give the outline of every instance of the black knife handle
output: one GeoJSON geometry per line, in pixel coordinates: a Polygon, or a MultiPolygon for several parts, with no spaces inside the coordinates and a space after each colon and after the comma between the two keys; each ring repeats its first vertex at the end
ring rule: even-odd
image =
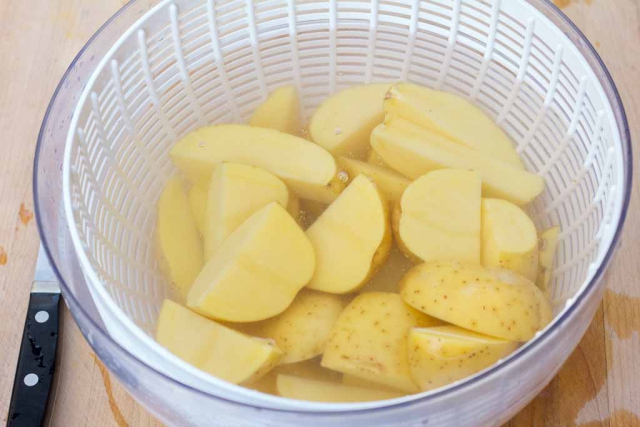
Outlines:
{"type": "Polygon", "coordinates": [[[7,427],[30,427],[39,426],[43,423],[54,373],[59,330],[59,313],[60,293],[31,293],[30,300],[21,345],[7,421],[7,427]]]}

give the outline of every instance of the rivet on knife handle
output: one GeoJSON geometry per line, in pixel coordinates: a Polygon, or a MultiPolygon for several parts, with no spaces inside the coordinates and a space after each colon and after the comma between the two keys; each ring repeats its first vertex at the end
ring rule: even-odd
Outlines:
{"type": "Polygon", "coordinates": [[[25,427],[39,426],[43,423],[54,373],[59,329],[59,313],[60,293],[31,293],[30,300],[20,350],[7,422],[8,427],[25,427]]]}

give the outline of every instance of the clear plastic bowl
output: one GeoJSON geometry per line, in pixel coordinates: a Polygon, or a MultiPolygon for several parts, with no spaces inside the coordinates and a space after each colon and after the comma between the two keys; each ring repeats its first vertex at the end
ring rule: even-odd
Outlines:
{"type": "MultiPolygon", "coordinates": [[[[165,20],[177,28],[190,19],[179,12],[198,2],[191,0],[171,1],[134,0],[110,19],[89,41],[67,70],[48,107],[39,136],[34,169],[34,191],[38,223],[44,247],[61,282],[63,295],[79,327],[100,358],[137,400],[164,422],[174,425],[427,425],[482,426],[503,424],[524,406],[553,378],[586,330],[604,293],[602,277],[613,256],[628,208],[632,171],[629,129],[619,95],[601,59],[579,30],[547,0],[476,1],[471,8],[468,0],[394,1],[250,2],[201,2],[203,7],[222,8],[240,4],[239,14],[251,9],[247,38],[255,47],[266,20],[280,18],[274,10],[281,6],[290,13],[305,9],[315,27],[327,30],[325,38],[335,45],[345,30],[362,22],[344,17],[372,12],[363,34],[379,34],[382,39],[396,37],[374,13],[408,17],[406,52],[418,51],[425,33],[421,33],[424,16],[414,13],[434,7],[454,11],[450,17],[435,12],[436,30],[450,34],[444,38],[443,66],[435,69],[435,79],[422,81],[412,73],[412,60],[401,56],[391,64],[401,63],[398,74],[388,70],[388,80],[407,79],[461,93],[475,100],[503,125],[517,143],[529,168],[547,176],[548,190],[532,208],[538,227],[560,222],[564,233],[559,252],[560,272],[554,287],[557,317],[551,325],[511,357],[469,379],[440,390],[383,403],[347,405],[318,404],[271,397],[221,382],[170,358],[144,332],[146,326],[128,309],[123,296],[98,279],[100,263],[92,255],[92,240],[79,234],[84,222],[96,228],[64,190],[63,176],[83,174],[78,168],[64,171],[64,154],[77,159],[77,127],[90,113],[91,92],[100,81],[101,61],[119,53],[126,33],[143,40],[146,33],[133,33],[141,17],[149,17],[146,30],[151,38],[165,20]],[[511,111],[495,114],[496,99],[484,95],[482,82],[502,60],[505,71],[514,62],[513,89],[505,104],[517,106],[521,83],[530,81],[541,85],[540,106],[533,104],[532,131],[520,135],[511,111]],[[447,80],[449,69],[454,70],[458,44],[478,43],[471,37],[464,43],[444,24],[477,26],[483,22],[473,11],[487,11],[488,49],[480,53],[477,70],[461,71],[481,79],[466,91],[447,80]],[[562,76],[576,70],[588,70],[574,84],[580,111],[588,98],[599,106],[589,113],[596,124],[590,133],[582,127],[582,115],[559,117],[565,105],[568,84],[562,76]],[[551,115],[568,126],[567,136],[541,142],[535,131],[551,115]],[[497,40],[515,40],[522,35],[524,52],[503,50],[500,59],[492,49],[497,40]],[[495,13],[502,11],[506,16],[529,11],[531,15],[520,27],[500,21],[495,13]],[[519,73],[518,57],[547,58],[550,65],[537,62],[519,73]],[[537,50],[543,37],[556,42],[549,55],[537,50]],[[580,138],[587,139],[586,149],[575,149],[580,138]],[[263,9],[264,17],[252,8],[263,9]],[[562,171],[553,168],[559,162],[562,171]]],[[[341,64],[342,47],[326,50],[329,63],[333,65],[319,81],[323,92],[305,105],[307,115],[321,98],[347,84],[370,80],[386,65],[370,66],[359,80],[336,82],[356,64],[341,64]]],[[[242,119],[271,88],[285,82],[263,83],[255,91],[261,94],[236,114],[242,119]]],[[[361,37],[370,49],[389,40],[361,37]]],[[[162,185],[160,180],[148,192],[154,199],[162,185]]],[[[301,25],[301,20],[287,20],[289,26],[301,25]]],[[[164,152],[165,170],[172,170],[164,152]]],[[[291,40],[298,38],[295,31],[287,33],[291,40]]],[[[89,163],[96,160],[94,151],[87,158],[89,163]]],[[[306,84],[298,75],[297,86],[306,84]]],[[[127,58],[115,56],[124,63],[127,58]]]]}

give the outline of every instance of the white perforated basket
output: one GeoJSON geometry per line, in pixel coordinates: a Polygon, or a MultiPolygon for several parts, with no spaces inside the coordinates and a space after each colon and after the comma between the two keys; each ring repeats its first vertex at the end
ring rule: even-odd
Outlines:
{"type": "MultiPolygon", "coordinates": [[[[300,411],[325,412],[384,407],[390,403],[316,404],[277,398],[230,385],[189,366],[160,347],[152,338],[159,307],[169,290],[156,262],[154,247],[155,205],[164,183],[175,171],[167,153],[173,144],[192,129],[211,123],[243,122],[272,89],[293,83],[299,91],[305,119],[328,95],[354,84],[385,81],[408,81],[462,95],[478,105],[511,136],[528,169],[545,177],[546,190],[530,208],[539,229],[559,224],[561,231],[551,296],[559,322],[500,366],[446,390],[429,393],[443,406],[450,397],[460,405],[458,415],[442,408],[442,422],[492,423],[517,410],[547,383],[577,343],[594,311],[602,289],[594,287],[583,301],[580,297],[599,273],[618,229],[628,191],[629,164],[625,164],[625,116],[606,72],[575,28],[566,33],[555,25],[571,26],[545,0],[283,1],[243,1],[165,0],[146,12],[102,58],[81,96],[69,130],[64,163],[64,204],[71,235],[90,292],[111,337],[136,357],[167,376],[204,393],[255,406],[300,411]],[[461,401],[465,388],[478,397],[465,407],[461,401]],[[581,310],[581,322],[569,328],[571,317],[581,310]],[[534,355],[548,354],[548,360],[532,362],[534,355]],[[576,300],[584,305],[571,312],[576,300]]],[[[431,401],[418,394],[397,401],[431,401]]]]}

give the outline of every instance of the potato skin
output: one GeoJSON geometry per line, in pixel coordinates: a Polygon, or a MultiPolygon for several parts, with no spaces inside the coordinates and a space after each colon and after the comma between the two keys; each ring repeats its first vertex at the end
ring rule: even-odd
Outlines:
{"type": "Polygon", "coordinates": [[[441,320],[472,331],[507,340],[523,342],[532,338],[551,321],[552,316],[550,304],[540,290],[530,281],[524,277],[505,269],[485,267],[449,261],[433,261],[416,266],[406,274],[400,285],[400,294],[406,303],[423,312],[441,320]]]}
{"type": "Polygon", "coordinates": [[[438,321],[405,304],[397,294],[380,292],[363,293],[353,299],[340,316],[331,333],[322,361],[322,366],[409,393],[418,392],[418,388],[411,378],[409,370],[407,354],[407,333],[413,327],[440,325],[438,321]]]}
{"type": "Polygon", "coordinates": [[[303,289],[298,294],[291,305],[284,312],[277,316],[254,324],[249,327],[247,333],[264,338],[273,339],[284,354],[280,364],[295,363],[310,359],[323,353],[332,327],[347,303],[343,297],[313,290],[303,289]]]}

